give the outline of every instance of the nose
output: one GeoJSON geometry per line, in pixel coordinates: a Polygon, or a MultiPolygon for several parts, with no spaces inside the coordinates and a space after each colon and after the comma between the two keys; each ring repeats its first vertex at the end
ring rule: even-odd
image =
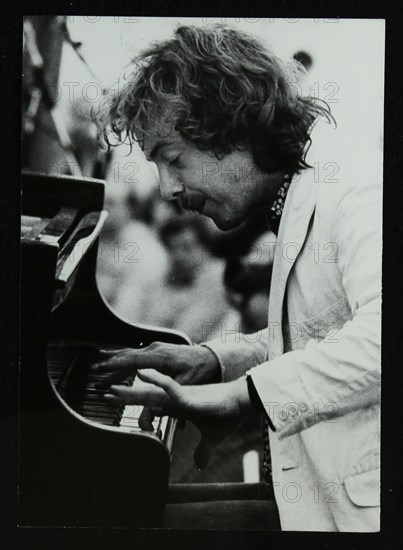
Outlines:
{"type": "Polygon", "coordinates": [[[181,194],[185,190],[183,185],[174,174],[171,173],[167,168],[163,167],[158,168],[159,175],[161,195],[164,200],[173,200],[178,199],[181,194]]]}

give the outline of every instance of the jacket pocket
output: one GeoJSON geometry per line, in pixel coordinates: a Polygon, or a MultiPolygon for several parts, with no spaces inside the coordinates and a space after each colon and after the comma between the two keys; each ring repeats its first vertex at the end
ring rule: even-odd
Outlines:
{"type": "Polygon", "coordinates": [[[356,505],[362,507],[373,507],[380,506],[380,469],[378,468],[372,470],[349,476],[344,479],[345,489],[351,501],[356,505]]]}

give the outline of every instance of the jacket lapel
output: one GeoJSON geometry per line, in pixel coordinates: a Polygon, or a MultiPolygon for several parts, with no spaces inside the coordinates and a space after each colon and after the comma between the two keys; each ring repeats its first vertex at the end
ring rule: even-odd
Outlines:
{"type": "Polygon", "coordinates": [[[283,311],[283,305],[287,282],[290,272],[301,251],[307,236],[309,224],[315,209],[317,185],[315,181],[314,170],[310,168],[303,171],[301,175],[293,179],[288,192],[279,228],[273,266],[269,303],[268,324],[269,329],[268,360],[273,359],[283,353],[284,345],[282,333],[283,311]]]}

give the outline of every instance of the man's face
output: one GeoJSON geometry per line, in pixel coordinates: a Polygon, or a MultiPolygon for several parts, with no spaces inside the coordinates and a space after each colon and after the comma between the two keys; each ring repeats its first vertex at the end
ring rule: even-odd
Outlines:
{"type": "Polygon", "coordinates": [[[241,224],[251,213],[268,207],[276,192],[268,174],[263,172],[254,164],[251,152],[247,149],[233,152],[218,160],[212,152],[199,150],[196,146],[183,139],[179,133],[166,123],[160,123],[150,136],[145,137],[144,152],[148,160],[155,162],[158,168],[162,198],[169,200],[178,200],[184,209],[196,211],[212,219],[218,228],[225,230],[234,228],[241,224]]]}

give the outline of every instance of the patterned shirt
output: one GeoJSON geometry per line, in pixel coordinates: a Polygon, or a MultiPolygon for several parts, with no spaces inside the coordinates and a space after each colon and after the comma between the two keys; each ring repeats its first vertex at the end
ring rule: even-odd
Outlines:
{"type": "MultiPolygon", "coordinates": [[[[268,215],[268,222],[272,231],[277,235],[286,198],[292,177],[290,174],[284,174],[283,181],[281,186],[277,193],[276,198],[272,206],[268,215]]],[[[272,469],[270,448],[269,435],[270,422],[266,414],[263,412],[263,448],[262,471],[263,480],[272,485],[272,469]]]]}

